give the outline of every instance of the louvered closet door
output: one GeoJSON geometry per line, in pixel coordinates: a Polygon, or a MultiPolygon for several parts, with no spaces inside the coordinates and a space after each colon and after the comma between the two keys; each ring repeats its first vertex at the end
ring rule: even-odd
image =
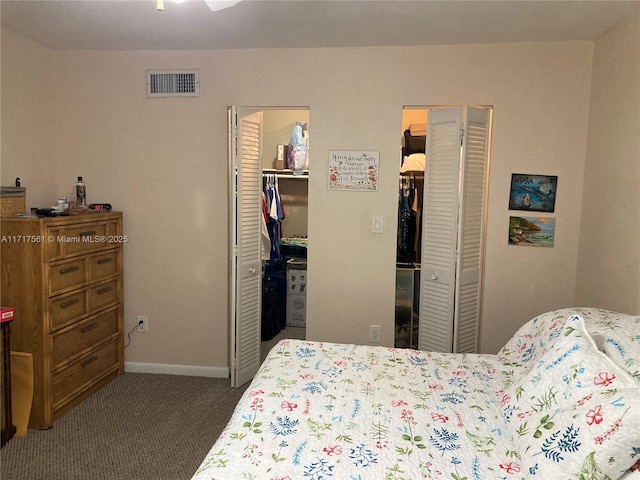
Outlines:
{"type": "Polygon", "coordinates": [[[231,382],[232,386],[240,386],[252,379],[260,365],[261,279],[261,252],[260,243],[261,226],[260,222],[261,208],[261,165],[260,161],[262,113],[240,108],[231,110],[232,122],[236,124],[231,130],[235,133],[231,143],[231,175],[235,184],[231,189],[232,195],[231,203],[235,207],[231,213],[232,219],[232,275],[231,310],[231,382]]]}
{"type": "Polygon", "coordinates": [[[419,349],[446,352],[477,352],[483,238],[485,185],[486,181],[489,110],[470,108],[448,108],[429,111],[427,139],[424,201],[423,208],[422,261],[419,332],[419,349]]]}
{"type": "Polygon", "coordinates": [[[454,303],[453,352],[477,353],[478,349],[482,262],[484,231],[485,189],[486,181],[489,126],[489,110],[467,107],[464,112],[465,124],[462,146],[462,191],[460,207],[458,244],[460,245],[456,270],[455,305],[454,303]]]}
{"type": "Polygon", "coordinates": [[[433,110],[429,112],[428,121],[423,209],[421,280],[419,334],[419,348],[423,350],[445,352],[452,352],[452,325],[454,310],[456,245],[457,237],[458,187],[459,182],[462,111],[458,109],[433,110]]]}

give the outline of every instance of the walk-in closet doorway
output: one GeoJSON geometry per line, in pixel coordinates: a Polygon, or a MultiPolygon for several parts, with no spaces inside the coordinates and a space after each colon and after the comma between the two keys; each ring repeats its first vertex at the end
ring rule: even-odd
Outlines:
{"type": "Polygon", "coordinates": [[[232,386],[240,386],[252,379],[262,360],[261,350],[270,348],[279,337],[305,338],[306,321],[306,275],[308,207],[309,113],[309,107],[228,107],[229,206],[229,256],[230,260],[229,285],[230,365],[232,386]],[[292,140],[298,160],[301,152],[306,152],[306,165],[297,164],[294,171],[287,162],[292,140]]]}
{"type": "Polygon", "coordinates": [[[445,352],[477,352],[481,305],[485,228],[486,220],[492,107],[403,107],[398,194],[398,230],[396,274],[395,346],[445,352]]]}

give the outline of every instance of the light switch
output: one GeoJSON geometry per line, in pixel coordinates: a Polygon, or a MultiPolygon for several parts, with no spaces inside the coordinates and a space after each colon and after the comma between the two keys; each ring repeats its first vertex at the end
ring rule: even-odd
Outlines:
{"type": "Polygon", "coordinates": [[[373,224],[372,229],[373,233],[383,233],[383,216],[378,215],[374,215],[376,216],[373,216],[373,224]]]}

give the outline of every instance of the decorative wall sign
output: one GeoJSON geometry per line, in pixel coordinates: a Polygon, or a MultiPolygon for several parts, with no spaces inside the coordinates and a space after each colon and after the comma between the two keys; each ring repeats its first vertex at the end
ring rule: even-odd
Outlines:
{"type": "Polygon", "coordinates": [[[329,167],[328,190],[377,191],[378,181],[379,155],[378,151],[347,150],[345,151],[329,151],[329,167]]]}
{"type": "Polygon", "coordinates": [[[524,210],[536,212],[554,212],[557,186],[557,176],[534,175],[524,174],[512,174],[510,191],[509,210],[524,210]]]}
{"type": "Polygon", "coordinates": [[[511,216],[509,224],[509,245],[526,246],[553,247],[555,234],[555,218],[541,217],[517,217],[511,216]]]}

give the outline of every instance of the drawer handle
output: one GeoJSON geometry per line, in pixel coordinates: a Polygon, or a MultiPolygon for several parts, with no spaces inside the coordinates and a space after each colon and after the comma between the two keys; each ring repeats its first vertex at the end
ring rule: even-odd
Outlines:
{"type": "Polygon", "coordinates": [[[79,236],[82,237],[86,237],[94,235],[98,232],[94,230],[90,231],[84,232],[79,233],[79,236]]]}
{"type": "Polygon", "coordinates": [[[74,266],[70,267],[64,268],[60,270],[60,274],[64,275],[64,274],[73,272],[79,270],[80,267],[78,266],[74,266]]]}
{"type": "Polygon", "coordinates": [[[96,356],[94,356],[81,363],[82,367],[85,368],[89,365],[97,360],[99,358],[96,356]]]}
{"type": "Polygon", "coordinates": [[[97,327],[97,324],[93,323],[93,324],[88,325],[81,329],[81,331],[82,333],[86,333],[92,330],[97,327]]]}
{"type": "Polygon", "coordinates": [[[113,258],[111,257],[107,257],[109,258],[104,258],[97,261],[98,264],[101,265],[113,261],[113,258]]]}
{"type": "Polygon", "coordinates": [[[76,298],[73,299],[67,302],[61,304],[61,308],[66,308],[70,306],[80,302],[80,299],[76,298]]]}
{"type": "Polygon", "coordinates": [[[98,290],[97,293],[98,294],[100,295],[108,292],[114,289],[112,288],[114,287],[109,286],[98,290]]]}

